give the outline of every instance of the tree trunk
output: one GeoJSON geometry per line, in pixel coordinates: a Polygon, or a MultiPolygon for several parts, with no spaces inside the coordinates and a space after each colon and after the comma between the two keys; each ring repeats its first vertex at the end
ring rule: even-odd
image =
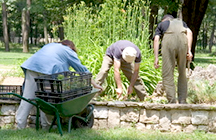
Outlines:
{"type": "Polygon", "coordinates": [[[59,29],[59,36],[60,40],[63,40],[64,38],[64,29],[62,25],[63,21],[64,21],[63,18],[59,21],[58,25],[59,29]]]}
{"type": "Polygon", "coordinates": [[[23,9],[22,14],[22,36],[23,48],[23,52],[29,52],[29,36],[30,20],[30,10],[31,0],[28,0],[26,1],[27,5],[27,9],[23,9]]]}
{"type": "Polygon", "coordinates": [[[47,44],[49,43],[48,37],[47,24],[47,14],[45,10],[44,12],[44,17],[43,15],[44,22],[43,27],[44,25],[44,39],[46,40],[44,40],[46,45],[47,44]]]}
{"type": "Polygon", "coordinates": [[[32,20],[30,18],[30,42],[31,40],[30,44],[33,44],[33,31],[32,24],[32,20]]]}
{"type": "Polygon", "coordinates": [[[38,24],[36,24],[35,27],[35,31],[34,35],[35,41],[34,39],[34,44],[37,45],[38,41],[38,24]]]}
{"type": "Polygon", "coordinates": [[[27,22],[26,19],[26,12],[25,8],[22,12],[22,38],[23,48],[23,52],[29,52],[28,39],[28,31],[26,23],[27,22]]]}
{"type": "Polygon", "coordinates": [[[48,44],[49,42],[48,37],[48,33],[46,23],[44,25],[44,32],[45,44],[48,44]]]}
{"type": "Polygon", "coordinates": [[[59,27],[59,36],[60,40],[64,40],[64,29],[61,24],[59,27]]]}
{"type": "Polygon", "coordinates": [[[10,51],[9,46],[9,37],[8,33],[7,18],[7,7],[5,2],[2,2],[2,14],[3,28],[4,43],[5,45],[5,51],[9,52],[10,51]]]}
{"type": "MultiPolygon", "coordinates": [[[[59,24],[59,36],[60,40],[64,40],[64,29],[62,25],[62,24],[64,20],[62,16],[59,24]]],[[[65,0],[60,0],[63,2],[65,0]]]]}
{"type": "MultiPolygon", "coordinates": [[[[182,7],[180,6],[177,13],[177,17],[181,19],[183,19],[182,12],[182,7]]],[[[181,5],[183,5],[184,1],[185,0],[180,0],[181,5]]]]}
{"type": "Polygon", "coordinates": [[[149,33],[150,35],[149,40],[152,40],[154,32],[154,25],[157,24],[157,20],[158,10],[158,6],[155,5],[151,5],[150,10],[151,8],[151,12],[149,22],[150,22],[149,27],[149,33]]]}
{"type": "Polygon", "coordinates": [[[183,20],[187,23],[188,27],[192,30],[193,34],[193,38],[192,49],[191,49],[193,56],[193,60],[194,60],[196,44],[197,40],[197,36],[199,32],[200,27],[204,16],[208,5],[209,0],[184,0],[184,2],[182,6],[182,10],[183,20]]]}
{"type": "Polygon", "coordinates": [[[203,25],[203,40],[202,38],[203,42],[203,50],[205,50],[207,46],[207,36],[208,28],[207,30],[208,24],[206,23],[204,24],[203,25]]]}
{"type": "Polygon", "coordinates": [[[215,25],[213,25],[211,34],[209,42],[209,51],[211,54],[212,50],[213,43],[214,37],[215,28],[216,24],[215,26],[216,19],[216,15],[215,18],[215,22],[212,23],[215,25]]]}

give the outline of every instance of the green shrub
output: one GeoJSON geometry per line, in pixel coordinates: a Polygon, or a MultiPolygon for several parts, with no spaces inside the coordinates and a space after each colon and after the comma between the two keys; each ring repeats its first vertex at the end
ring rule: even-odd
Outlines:
{"type": "MultiPolygon", "coordinates": [[[[67,13],[64,17],[64,24],[65,34],[66,38],[72,40],[78,48],[79,57],[83,64],[87,66],[89,70],[93,73],[94,79],[100,69],[105,52],[107,47],[113,43],[119,40],[129,40],[136,44],[140,49],[142,53],[142,62],[140,68],[140,75],[144,82],[146,87],[147,92],[150,94],[152,93],[156,85],[161,78],[160,70],[155,70],[153,66],[154,60],[153,53],[149,46],[149,30],[148,30],[150,10],[149,9],[149,1],[140,0],[135,0],[134,3],[129,3],[125,0],[122,3],[122,0],[106,0],[104,3],[96,7],[87,7],[84,2],[81,2],[68,9],[67,8],[67,13]]],[[[116,98],[115,89],[116,87],[114,79],[113,69],[112,67],[104,84],[105,89],[104,94],[105,99],[116,98]]],[[[125,76],[121,75],[123,84],[124,92],[123,94],[126,94],[126,90],[128,86],[128,82],[125,76]]]]}
{"type": "Polygon", "coordinates": [[[210,84],[210,82],[206,80],[207,81],[201,80],[197,81],[190,81],[189,85],[188,88],[189,86],[188,93],[188,97],[187,99],[189,103],[199,104],[204,103],[211,104],[215,104],[216,98],[216,82],[212,84],[210,84]]]}

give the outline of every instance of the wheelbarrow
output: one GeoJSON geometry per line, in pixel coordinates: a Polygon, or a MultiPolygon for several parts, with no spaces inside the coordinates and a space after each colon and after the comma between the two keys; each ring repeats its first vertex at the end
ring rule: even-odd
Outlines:
{"type": "Polygon", "coordinates": [[[11,92],[5,93],[0,93],[0,95],[13,95],[21,99],[26,101],[31,104],[35,106],[37,110],[36,113],[36,130],[40,129],[39,128],[39,109],[40,109],[47,114],[52,115],[54,116],[53,120],[49,129],[49,133],[52,128],[56,121],[57,121],[57,127],[60,134],[63,135],[61,124],[60,117],[69,117],[68,126],[68,132],[71,132],[71,129],[73,125],[78,128],[87,127],[91,128],[93,125],[94,121],[94,117],[93,113],[94,107],[92,104],[89,104],[90,101],[99,90],[100,89],[97,89],[93,88],[90,93],[65,101],[60,103],[50,103],[42,99],[37,97],[34,99],[27,99],[15,93],[9,93],[11,92]]]}

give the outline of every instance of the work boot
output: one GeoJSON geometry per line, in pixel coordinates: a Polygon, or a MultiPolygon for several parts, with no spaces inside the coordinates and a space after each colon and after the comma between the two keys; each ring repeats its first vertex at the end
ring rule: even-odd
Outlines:
{"type": "Polygon", "coordinates": [[[178,104],[186,104],[188,103],[184,100],[182,100],[178,102],[180,103],[178,104]]]}
{"type": "Polygon", "coordinates": [[[168,104],[176,104],[176,100],[174,99],[170,100],[168,100],[168,104]]]}

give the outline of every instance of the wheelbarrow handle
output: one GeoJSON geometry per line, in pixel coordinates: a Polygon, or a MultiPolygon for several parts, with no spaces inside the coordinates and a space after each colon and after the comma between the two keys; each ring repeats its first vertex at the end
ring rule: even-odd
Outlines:
{"type": "MultiPolygon", "coordinates": [[[[50,115],[54,115],[54,118],[49,130],[50,131],[53,126],[56,120],[57,122],[57,124],[58,130],[62,137],[63,134],[60,120],[60,115],[58,110],[55,106],[48,102],[44,101],[45,100],[38,98],[34,98],[36,99],[31,99],[31,100],[36,102],[37,103],[37,107],[39,108],[37,111],[37,114],[40,114],[38,113],[39,111],[39,109],[40,109],[45,112],[45,114],[47,109],[49,110],[51,110],[55,113],[53,114],[48,114],[50,115]]],[[[39,116],[37,116],[37,119],[39,119],[39,116]]]]}
{"type": "Polygon", "coordinates": [[[36,117],[37,115],[36,124],[36,130],[40,129],[39,128],[39,118],[38,120],[39,116],[39,108],[37,104],[30,99],[27,99],[18,94],[9,92],[2,92],[1,91],[0,96],[3,95],[12,95],[17,97],[23,100],[24,100],[29,103],[35,106],[37,110],[37,112],[36,117]]]}
{"type": "Polygon", "coordinates": [[[21,99],[26,101],[31,104],[35,106],[36,106],[38,105],[34,102],[33,102],[29,99],[27,99],[18,94],[9,92],[2,92],[1,91],[0,96],[3,95],[13,95],[21,99]]]}

